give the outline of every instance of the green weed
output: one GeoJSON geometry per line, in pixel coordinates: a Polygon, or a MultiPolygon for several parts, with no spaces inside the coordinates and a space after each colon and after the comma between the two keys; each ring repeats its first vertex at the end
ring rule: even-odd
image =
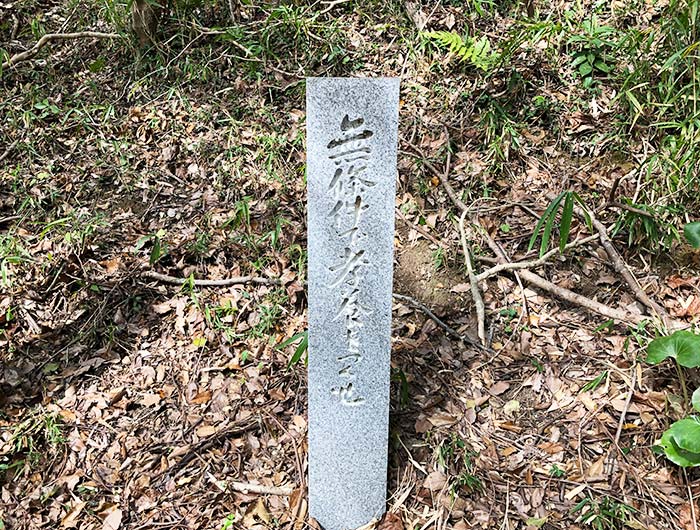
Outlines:
{"type": "Polygon", "coordinates": [[[30,466],[35,464],[39,461],[46,446],[53,448],[65,443],[59,415],[46,412],[39,408],[31,412],[27,418],[13,429],[9,442],[12,455],[26,455],[26,460],[30,466]]]}
{"type": "Polygon", "coordinates": [[[630,519],[630,515],[637,511],[630,506],[605,496],[600,499],[596,499],[591,496],[587,496],[571,510],[572,514],[580,513],[577,521],[596,530],[621,530],[627,527],[627,523],[630,519]]]}

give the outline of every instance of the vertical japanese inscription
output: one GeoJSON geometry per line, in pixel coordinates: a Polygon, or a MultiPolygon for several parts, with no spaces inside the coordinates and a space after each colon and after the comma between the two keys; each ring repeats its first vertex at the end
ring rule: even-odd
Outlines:
{"type": "Polygon", "coordinates": [[[362,361],[361,335],[363,317],[371,315],[371,310],[361,303],[361,291],[364,269],[371,263],[366,259],[363,244],[367,237],[362,222],[363,213],[369,208],[364,198],[365,192],[376,184],[367,174],[368,162],[372,153],[371,140],[374,134],[372,130],[364,127],[365,120],[362,116],[352,119],[346,114],[339,122],[338,135],[327,144],[329,165],[334,169],[327,191],[332,194],[334,205],[327,215],[332,218],[337,237],[343,241],[343,252],[336,263],[329,265],[332,281],[326,286],[331,289],[339,288],[341,301],[332,321],[342,321],[344,325],[346,350],[335,357],[338,363],[338,385],[331,388],[331,394],[339,397],[341,404],[348,406],[358,406],[366,401],[356,383],[357,372],[356,367],[362,361]]]}
{"type": "Polygon", "coordinates": [[[386,487],[391,337],[391,306],[399,85],[399,79],[308,78],[307,83],[307,147],[306,168],[308,199],[308,330],[309,336],[308,391],[309,489],[309,513],[326,530],[343,530],[360,527],[386,510],[386,487]]]}

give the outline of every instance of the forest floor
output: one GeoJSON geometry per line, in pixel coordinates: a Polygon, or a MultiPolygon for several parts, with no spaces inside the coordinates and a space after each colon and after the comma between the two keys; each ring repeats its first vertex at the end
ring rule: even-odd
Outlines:
{"type": "MultiPolygon", "coordinates": [[[[304,112],[305,76],[401,76],[401,92],[396,240],[395,290],[433,310],[436,320],[408,300],[396,298],[393,318],[388,510],[381,529],[698,529],[700,486],[698,469],[682,470],[653,448],[664,429],[689,411],[686,394],[698,385],[698,373],[645,362],[647,344],[662,330],[643,294],[677,324],[696,324],[700,313],[700,255],[676,235],[680,222],[699,218],[682,198],[697,191],[697,180],[676,186],[646,163],[661,145],[642,115],[632,119],[619,98],[619,74],[628,67],[613,45],[624,30],[651,30],[663,22],[667,2],[540,2],[529,20],[523,6],[482,2],[330,2],[237,6],[233,24],[226,4],[190,2],[161,24],[157,46],[142,51],[128,38],[126,5],[112,2],[7,0],[0,4],[0,59],[24,51],[46,32],[117,31],[121,38],[67,40],[48,45],[33,58],[4,67],[0,81],[0,528],[154,529],[303,528],[314,524],[307,515],[306,374],[302,336],[306,328],[306,266],[304,112]],[[465,242],[474,255],[477,275],[499,262],[537,259],[527,242],[554,195],[573,190],[600,222],[638,286],[631,287],[598,237],[579,242],[600,232],[575,215],[568,235],[574,246],[522,271],[503,270],[480,281],[488,353],[476,347],[478,322],[465,265],[459,219],[466,205],[465,242]],[[625,316],[613,319],[560,297],[565,288],[625,316]],[[201,288],[192,279],[224,279],[236,276],[262,277],[274,281],[201,288]],[[534,286],[527,273],[550,281],[559,291],[534,286]],[[472,35],[448,49],[448,35],[472,35]],[[152,271],[183,279],[171,285],[152,271]]],[[[554,222],[551,247],[557,247],[562,221],[554,222]]]]}

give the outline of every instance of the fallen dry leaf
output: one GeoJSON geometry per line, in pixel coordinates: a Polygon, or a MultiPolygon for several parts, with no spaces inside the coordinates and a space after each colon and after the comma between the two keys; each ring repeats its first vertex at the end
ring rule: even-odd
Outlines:
{"type": "Polygon", "coordinates": [[[120,528],[122,519],[122,509],[116,508],[107,515],[103,521],[103,525],[102,530],[117,530],[120,528]]]}
{"type": "Polygon", "coordinates": [[[426,478],[423,483],[423,487],[431,491],[438,491],[443,488],[447,481],[447,477],[441,471],[437,470],[430,473],[426,478]]]}
{"type": "Polygon", "coordinates": [[[392,512],[387,512],[377,526],[377,530],[403,530],[404,528],[403,521],[400,515],[396,513],[392,512]]]}

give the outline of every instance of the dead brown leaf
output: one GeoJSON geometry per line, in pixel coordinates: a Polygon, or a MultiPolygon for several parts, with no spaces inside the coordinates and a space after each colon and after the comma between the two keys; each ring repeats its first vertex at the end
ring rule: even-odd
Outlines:
{"type": "Polygon", "coordinates": [[[400,515],[396,513],[391,512],[387,512],[377,526],[377,530],[403,530],[404,528],[403,521],[400,515]]]}

